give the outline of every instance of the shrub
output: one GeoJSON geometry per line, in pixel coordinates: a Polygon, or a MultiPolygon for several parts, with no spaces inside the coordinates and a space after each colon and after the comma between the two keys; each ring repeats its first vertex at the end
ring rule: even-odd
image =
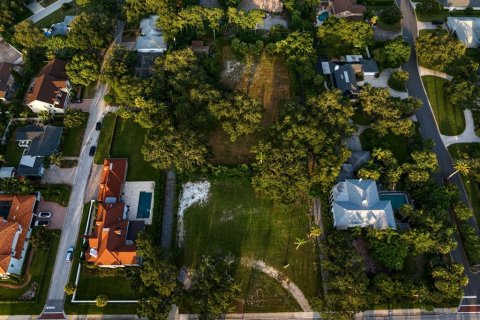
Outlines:
{"type": "Polygon", "coordinates": [[[474,227],[468,223],[464,223],[460,228],[460,233],[462,238],[465,251],[469,259],[470,264],[476,264],[480,262],[480,240],[478,236],[474,227]]]}
{"type": "Polygon", "coordinates": [[[67,283],[64,288],[64,290],[67,296],[68,295],[73,295],[76,289],[76,287],[74,283],[67,283]]]}
{"type": "Polygon", "coordinates": [[[80,110],[71,108],[66,111],[65,116],[63,120],[64,126],[67,128],[75,128],[79,127],[87,120],[88,114],[80,110]]]}
{"type": "Polygon", "coordinates": [[[464,204],[463,202],[459,201],[454,207],[454,212],[456,216],[459,221],[464,222],[470,219],[473,215],[473,211],[464,204]]]}
{"type": "Polygon", "coordinates": [[[96,296],[96,306],[99,307],[103,308],[104,307],[108,304],[108,296],[104,294],[103,294],[96,296]]]}
{"type": "Polygon", "coordinates": [[[388,85],[393,89],[399,91],[405,91],[405,84],[408,79],[409,75],[409,73],[405,71],[399,70],[395,70],[391,75],[390,80],[389,78],[388,85]]]}
{"type": "Polygon", "coordinates": [[[381,12],[381,17],[384,22],[388,24],[395,24],[399,22],[402,18],[402,14],[400,10],[396,5],[391,5],[393,6],[388,7],[381,12]]]}
{"type": "Polygon", "coordinates": [[[109,94],[108,94],[104,96],[104,102],[107,104],[109,104],[113,102],[113,96],[109,94]]]}

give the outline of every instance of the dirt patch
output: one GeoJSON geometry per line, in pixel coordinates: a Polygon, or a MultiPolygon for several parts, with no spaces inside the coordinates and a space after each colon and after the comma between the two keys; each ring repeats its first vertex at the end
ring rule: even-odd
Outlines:
{"type": "MultiPolygon", "coordinates": [[[[223,46],[221,54],[221,59],[223,67],[223,71],[221,77],[222,82],[233,89],[246,93],[250,97],[258,99],[264,105],[264,116],[262,122],[264,129],[277,120],[281,109],[284,103],[290,99],[291,95],[289,74],[287,68],[279,58],[270,56],[265,53],[258,57],[248,55],[242,62],[233,54],[229,46],[223,46]]],[[[210,138],[213,156],[211,162],[218,164],[229,164],[248,163],[254,160],[250,154],[250,150],[262,136],[263,132],[259,132],[238,138],[235,143],[230,142],[228,135],[220,128],[218,128],[211,133],[210,138]]]]}

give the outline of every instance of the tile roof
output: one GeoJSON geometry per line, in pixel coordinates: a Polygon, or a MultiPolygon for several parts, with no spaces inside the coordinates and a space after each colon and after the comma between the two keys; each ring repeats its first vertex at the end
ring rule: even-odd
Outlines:
{"type": "Polygon", "coordinates": [[[100,185],[98,197],[98,201],[103,202],[110,202],[110,203],[119,201],[121,197],[121,193],[123,185],[126,179],[127,159],[105,159],[104,162],[100,180],[100,185]]]}
{"type": "Polygon", "coordinates": [[[26,96],[26,102],[29,103],[37,100],[54,105],[58,103],[59,107],[63,107],[63,106],[68,94],[61,90],[67,88],[67,83],[68,79],[65,68],[66,64],[63,60],[57,59],[53,59],[43,68],[38,76],[34,80],[33,88],[26,96]]]}

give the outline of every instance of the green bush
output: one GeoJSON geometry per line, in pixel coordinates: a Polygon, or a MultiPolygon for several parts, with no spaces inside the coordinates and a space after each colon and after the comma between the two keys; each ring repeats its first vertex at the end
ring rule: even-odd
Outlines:
{"type": "Polygon", "coordinates": [[[409,77],[409,73],[405,71],[399,70],[395,70],[391,75],[388,81],[388,85],[393,89],[397,91],[405,91],[405,84],[409,77]]]}
{"type": "Polygon", "coordinates": [[[396,5],[392,5],[382,11],[381,16],[382,20],[386,23],[392,25],[398,23],[402,18],[402,14],[400,10],[396,5]]]}
{"type": "Polygon", "coordinates": [[[104,102],[107,104],[109,104],[113,102],[113,96],[109,94],[108,94],[104,96],[104,102]]]}
{"type": "Polygon", "coordinates": [[[459,229],[463,242],[464,249],[471,265],[474,265],[480,263],[480,240],[478,236],[474,227],[468,223],[464,223],[459,229]]]}

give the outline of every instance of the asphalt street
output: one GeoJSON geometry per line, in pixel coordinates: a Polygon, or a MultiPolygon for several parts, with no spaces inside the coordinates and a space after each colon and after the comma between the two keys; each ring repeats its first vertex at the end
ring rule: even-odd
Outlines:
{"type": "MultiPolygon", "coordinates": [[[[407,83],[407,88],[409,95],[419,98],[423,101],[423,105],[416,113],[417,119],[421,123],[420,132],[424,139],[431,139],[435,142],[435,146],[433,150],[436,153],[439,164],[439,170],[435,176],[437,183],[442,183],[442,179],[450,175],[454,170],[452,159],[441,139],[440,133],[419,74],[418,70],[416,52],[415,54],[414,43],[418,33],[417,28],[417,20],[412,6],[410,0],[397,0],[403,15],[402,28],[402,33],[406,41],[412,45],[412,53],[410,59],[403,67],[404,70],[409,72],[410,77],[407,83]]],[[[476,296],[477,304],[480,304],[480,275],[470,272],[469,268],[461,242],[456,239],[459,244],[457,248],[451,253],[453,260],[464,265],[465,269],[465,273],[469,279],[469,283],[463,292],[467,296],[476,296]]],[[[455,184],[459,188],[461,200],[466,203],[468,202],[465,190],[459,175],[457,174],[452,177],[450,181],[455,184]]],[[[471,224],[477,227],[475,220],[472,217],[471,224]]]]}

